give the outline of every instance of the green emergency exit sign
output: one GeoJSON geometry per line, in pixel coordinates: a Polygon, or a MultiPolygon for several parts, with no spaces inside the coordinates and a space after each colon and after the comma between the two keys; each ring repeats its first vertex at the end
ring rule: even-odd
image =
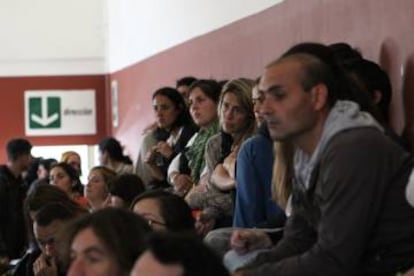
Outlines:
{"type": "Polygon", "coordinates": [[[75,135],[96,135],[97,131],[96,116],[96,111],[95,90],[91,89],[83,89],[81,90],[29,90],[25,91],[24,99],[25,121],[25,134],[28,136],[52,136],[75,135]]]}

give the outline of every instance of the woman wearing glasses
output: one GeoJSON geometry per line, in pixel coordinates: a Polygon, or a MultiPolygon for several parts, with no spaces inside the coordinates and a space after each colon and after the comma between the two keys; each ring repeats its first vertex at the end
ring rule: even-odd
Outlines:
{"type": "Polygon", "coordinates": [[[192,216],[191,210],[185,200],[179,196],[171,193],[159,190],[145,192],[137,197],[136,197],[131,205],[131,210],[135,213],[146,219],[149,225],[156,231],[181,232],[186,232],[195,233],[194,219],[192,216]]]}

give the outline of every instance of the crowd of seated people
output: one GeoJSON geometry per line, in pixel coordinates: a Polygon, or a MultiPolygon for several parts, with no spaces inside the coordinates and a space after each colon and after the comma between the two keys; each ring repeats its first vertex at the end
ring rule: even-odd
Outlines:
{"type": "Polygon", "coordinates": [[[46,158],[32,158],[30,141],[20,138],[11,139],[6,146],[8,162],[0,167],[0,274],[13,275],[319,275],[407,275],[414,265],[414,158],[405,142],[390,126],[389,113],[392,91],[388,75],[382,68],[346,43],[325,44],[300,42],[263,67],[262,75],[224,81],[186,77],[178,80],[174,87],[163,87],[151,92],[155,121],[145,128],[135,164],[124,152],[121,142],[114,137],[107,137],[99,142],[99,164],[88,171],[87,183],[81,184],[81,158],[76,152],[66,151],[59,162],[46,158]]]}

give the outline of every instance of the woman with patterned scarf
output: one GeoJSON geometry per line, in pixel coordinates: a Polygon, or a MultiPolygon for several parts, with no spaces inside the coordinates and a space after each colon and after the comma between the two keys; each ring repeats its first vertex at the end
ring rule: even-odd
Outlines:
{"type": "Polygon", "coordinates": [[[168,176],[170,183],[173,187],[175,193],[183,196],[191,189],[193,185],[197,185],[200,180],[205,164],[204,152],[206,143],[209,138],[218,132],[219,128],[218,122],[217,107],[220,95],[220,86],[215,80],[199,80],[190,87],[189,94],[189,104],[190,113],[195,123],[200,129],[190,140],[183,152],[176,156],[170,164],[168,171],[168,176]]]}
{"type": "Polygon", "coordinates": [[[186,196],[186,200],[193,210],[199,210],[197,216],[196,227],[199,234],[204,235],[209,231],[215,227],[225,227],[231,225],[233,212],[233,198],[236,187],[235,171],[236,159],[240,145],[255,132],[255,116],[253,111],[252,90],[255,81],[239,78],[227,82],[222,89],[218,106],[218,111],[221,131],[208,139],[205,151],[206,173],[202,176],[198,186],[194,187],[186,196]]]}

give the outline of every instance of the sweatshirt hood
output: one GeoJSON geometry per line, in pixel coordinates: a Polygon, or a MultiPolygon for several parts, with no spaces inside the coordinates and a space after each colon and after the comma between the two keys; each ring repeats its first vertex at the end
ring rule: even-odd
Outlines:
{"type": "Polygon", "coordinates": [[[310,156],[300,149],[296,149],[294,159],[294,167],[296,180],[300,182],[307,190],[309,187],[310,177],[314,168],[319,161],[324,151],[329,143],[335,135],[343,131],[356,128],[369,127],[375,128],[383,132],[383,129],[377,121],[368,113],[360,110],[359,105],[351,101],[338,100],[330,112],[325,122],[322,134],[320,140],[311,156],[310,156]]]}

